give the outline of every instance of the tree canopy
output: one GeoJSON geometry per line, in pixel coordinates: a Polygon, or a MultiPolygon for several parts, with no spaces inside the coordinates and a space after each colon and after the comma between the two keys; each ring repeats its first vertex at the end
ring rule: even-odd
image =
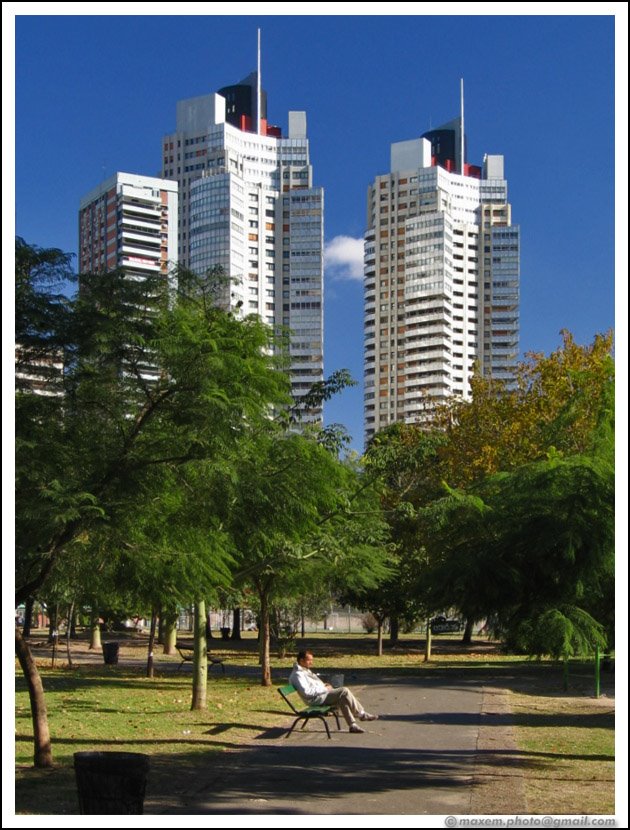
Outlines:
{"type": "Polygon", "coordinates": [[[17,603],[41,586],[59,555],[80,536],[105,522],[113,525],[148,504],[145,492],[155,487],[159,468],[174,468],[194,461],[221,464],[246,431],[268,418],[269,407],[286,405],[289,399],[287,378],[275,369],[270,331],[255,317],[240,320],[199,298],[184,282],[174,302],[169,302],[162,286],[128,280],[121,273],[82,275],[79,296],[63,303],[64,314],[46,318],[46,329],[35,334],[26,323],[29,311],[18,301],[18,316],[24,319],[17,336],[29,333],[29,345],[56,350],[62,344],[64,394],[47,396],[19,392],[16,399],[17,603]]]}
{"type": "Polygon", "coordinates": [[[578,346],[568,332],[563,332],[563,346],[549,356],[532,355],[518,369],[513,389],[487,378],[474,377],[471,401],[452,401],[436,410],[432,422],[423,426],[396,424],[375,436],[367,453],[366,465],[382,478],[384,489],[383,503],[402,562],[417,560],[411,581],[399,580],[408,586],[408,597],[422,600],[429,610],[457,608],[469,621],[488,618],[508,644],[532,653],[574,653],[603,642],[604,629],[611,642],[613,561],[614,443],[612,334],[597,336],[589,347],[578,346]]]}

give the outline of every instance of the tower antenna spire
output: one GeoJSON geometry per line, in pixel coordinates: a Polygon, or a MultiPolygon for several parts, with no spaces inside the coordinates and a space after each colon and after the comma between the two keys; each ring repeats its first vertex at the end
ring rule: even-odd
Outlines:
{"type": "Polygon", "coordinates": [[[256,133],[260,134],[261,130],[261,29],[258,27],[257,34],[257,92],[256,90],[257,97],[256,101],[257,119],[256,133]]]}
{"type": "Polygon", "coordinates": [[[465,159],[464,152],[465,145],[464,124],[464,81],[462,77],[460,80],[460,172],[463,176],[464,170],[465,159]]]}

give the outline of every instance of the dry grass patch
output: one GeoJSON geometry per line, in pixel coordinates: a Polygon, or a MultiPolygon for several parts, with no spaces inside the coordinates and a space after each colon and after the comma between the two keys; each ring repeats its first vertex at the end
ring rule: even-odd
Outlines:
{"type": "Polygon", "coordinates": [[[527,802],[529,811],[533,813],[562,814],[614,814],[614,702],[605,698],[593,698],[540,696],[513,692],[510,700],[516,726],[516,739],[523,758],[527,802]]]}

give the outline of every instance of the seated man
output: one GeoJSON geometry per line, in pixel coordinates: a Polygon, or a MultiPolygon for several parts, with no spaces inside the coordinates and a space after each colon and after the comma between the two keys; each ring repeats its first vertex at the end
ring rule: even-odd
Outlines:
{"type": "Polygon", "coordinates": [[[295,688],[303,700],[310,705],[327,705],[339,707],[352,733],[363,733],[364,731],[355,720],[368,721],[376,720],[378,716],[366,712],[360,703],[348,688],[342,687],[335,689],[329,684],[323,682],[311,669],[313,662],[313,653],[307,649],[298,653],[289,681],[295,688]]]}

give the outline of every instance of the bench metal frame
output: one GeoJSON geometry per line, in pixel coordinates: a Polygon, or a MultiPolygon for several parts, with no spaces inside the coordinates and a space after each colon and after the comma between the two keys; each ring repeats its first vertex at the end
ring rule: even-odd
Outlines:
{"type": "Polygon", "coordinates": [[[298,710],[289,697],[298,693],[293,685],[289,684],[278,688],[278,692],[296,716],[297,716],[285,737],[289,737],[298,723],[303,720],[301,728],[303,730],[308,721],[314,718],[320,719],[324,725],[329,739],[331,739],[330,729],[326,720],[326,715],[334,715],[338,731],[341,727],[338,714],[335,707],[327,705],[315,706],[309,706],[302,710],[298,710]]]}
{"type": "MultiPolygon", "coordinates": [[[[180,671],[185,662],[192,662],[194,659],[194,649],[186,647],[175,646],[181,658],[181,662],[177,670],[180,671]]],[[[220,665],[224,675],[225,673],[224,658],[217,658],[207,654],[208,664],[208,671],[215,665],[220,665]]]]}

